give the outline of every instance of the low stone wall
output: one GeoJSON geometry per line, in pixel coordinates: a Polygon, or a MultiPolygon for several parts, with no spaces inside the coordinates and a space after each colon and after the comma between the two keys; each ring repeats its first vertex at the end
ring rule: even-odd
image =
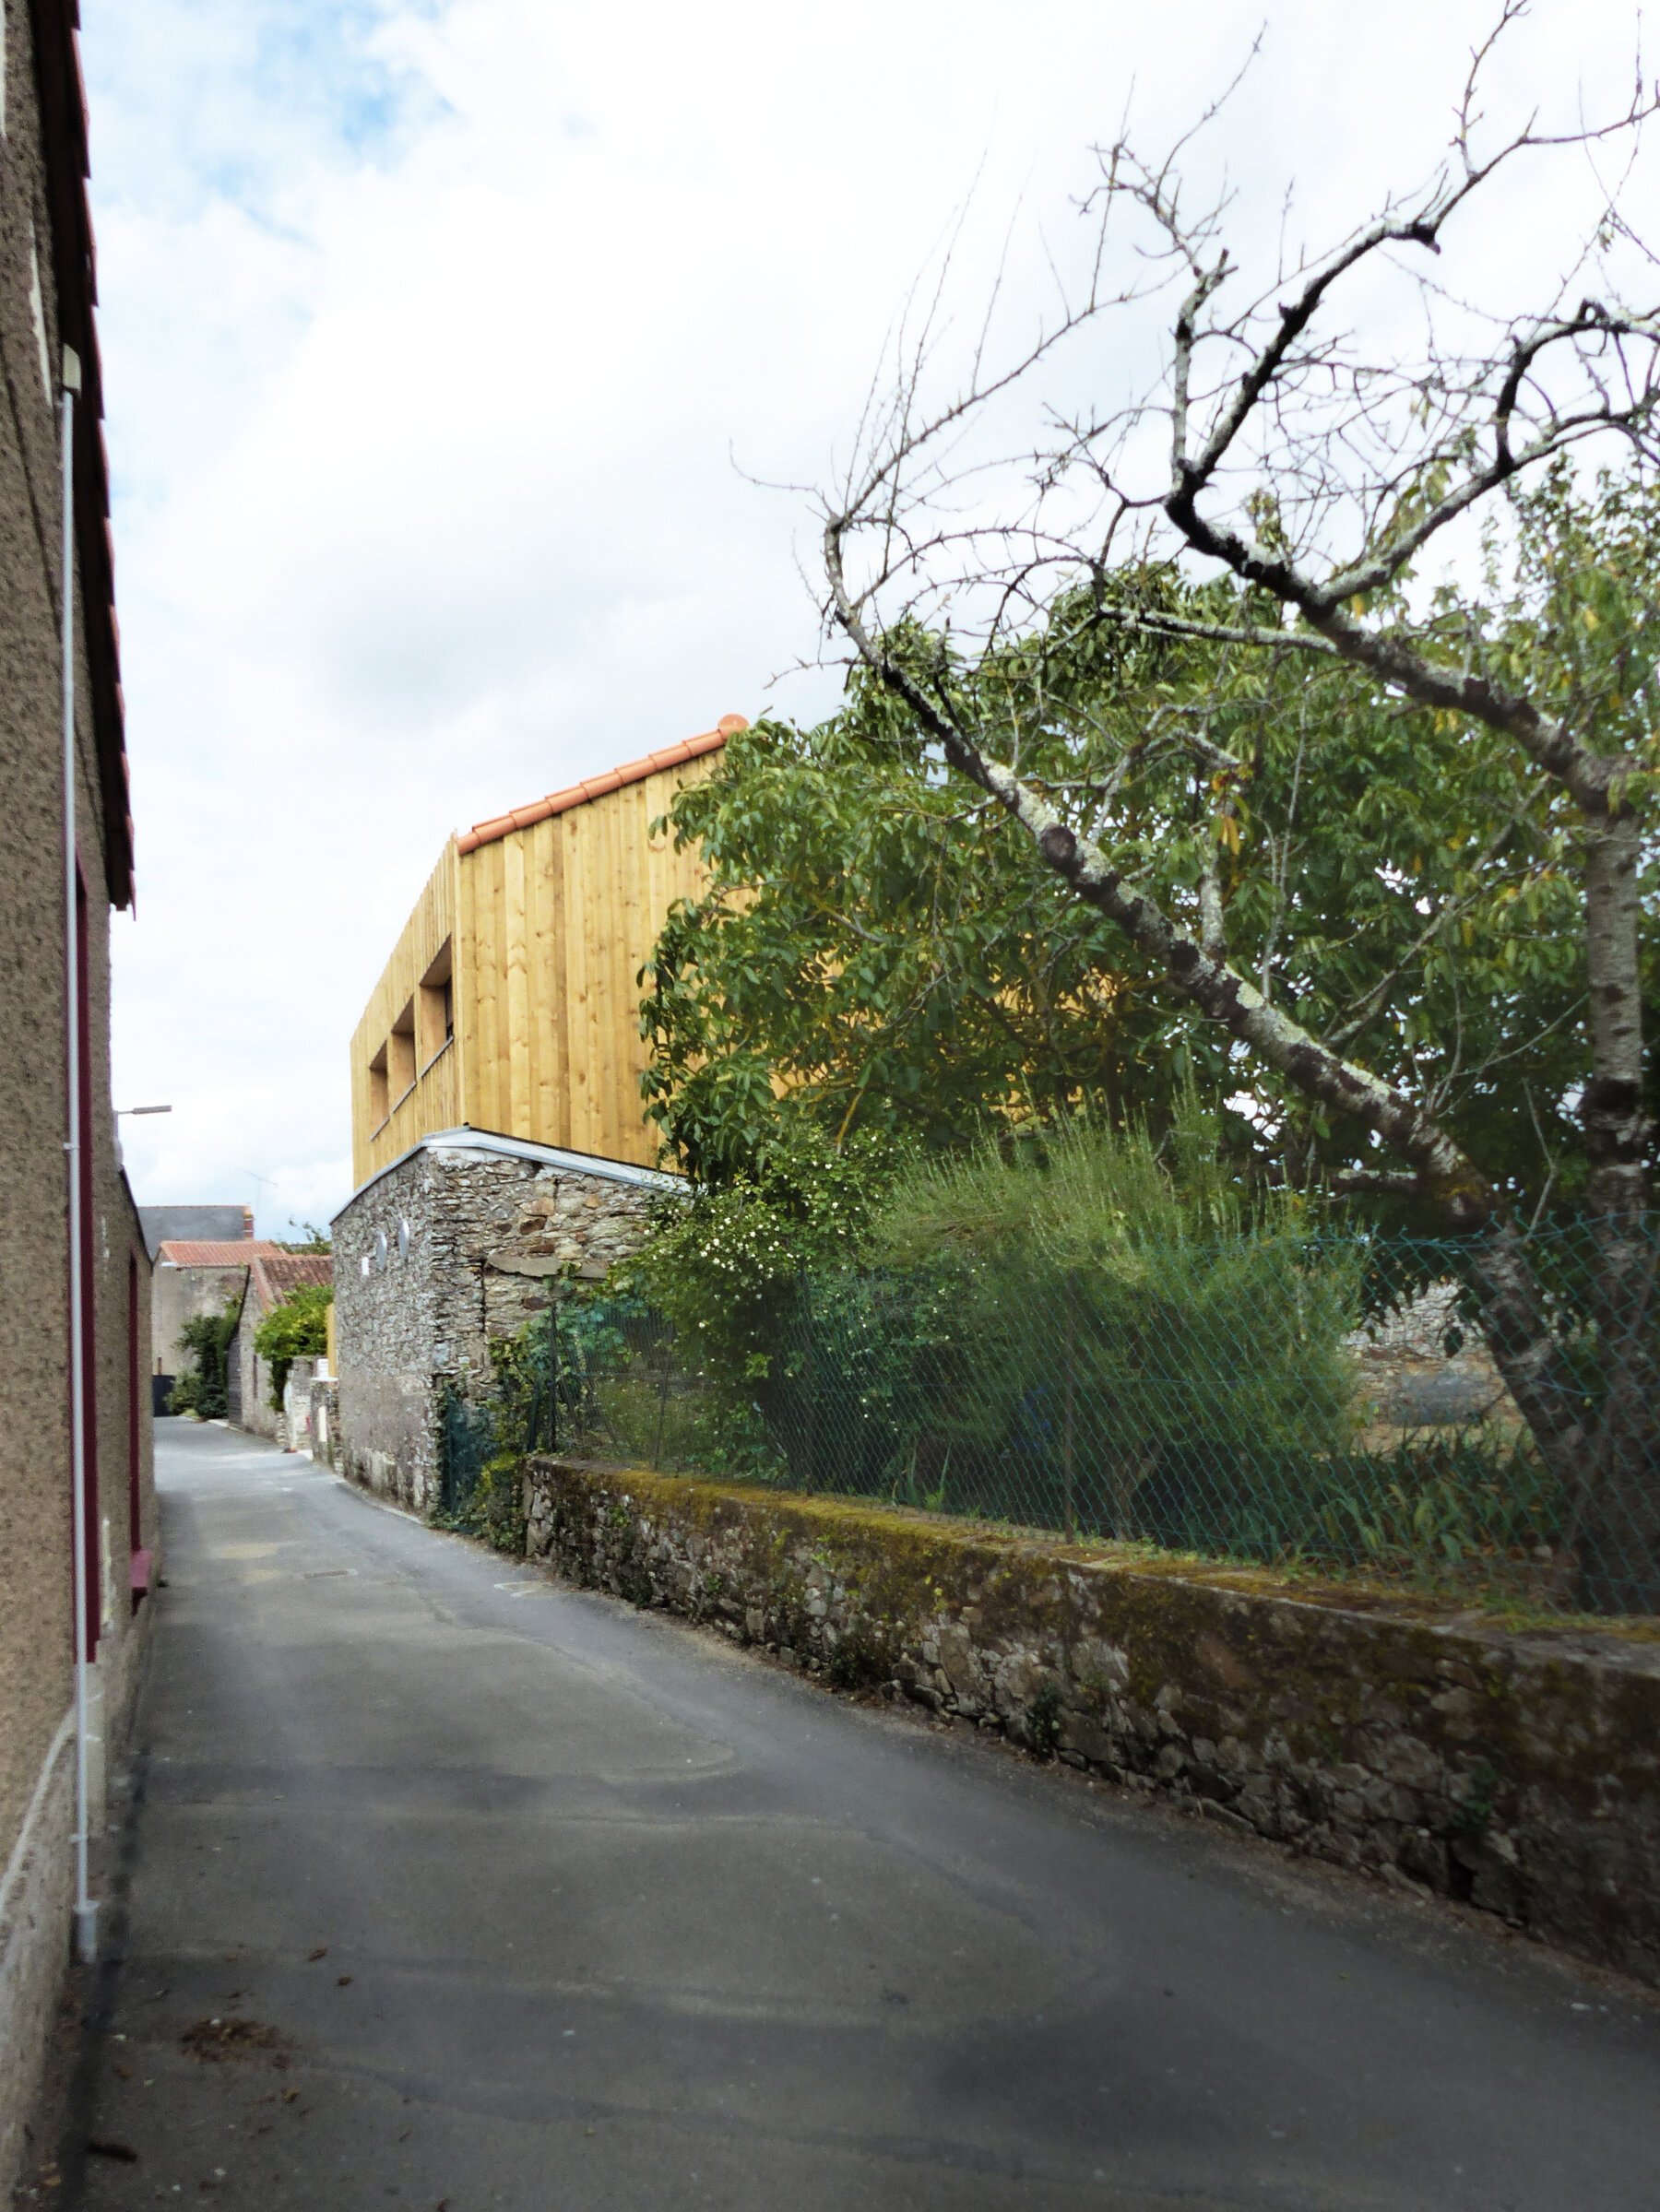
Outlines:
{"type": "Polygon", "coordinates": [[[317,1375],[308,1384],[309,1423],[309,1449],[314,1461],[332,1467],[336,1466],[336,1440],[338,1429],[338,1380],[326,1375],[317,1375]]]}
{"type": "Polygon", "coordinates": [[[1204,1816],[1315,1856],[1470,1902],[1580,1954],[1660,1986],[1660,1643],[1563,1629],[1510,1633],[1468,1615],[1439,1615],[1351,1592],[1311,1592],[1264,1575],[1008,1537],[906,1512],[540,1457],[528,1463],[528,1552],[578,1582],[716,1623],[738,1641],[763,1644],[838,1686],[884,1688],[1134,1787],[1180,1800],[1204,1816]]]}

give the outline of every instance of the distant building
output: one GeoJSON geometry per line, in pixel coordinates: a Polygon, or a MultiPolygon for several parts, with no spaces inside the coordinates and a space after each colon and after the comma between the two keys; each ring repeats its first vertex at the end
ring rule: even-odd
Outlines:
{"type": "Polygon", "coordinates": [[[335,1220],[338,1396],[334,1462],[355,1479],[422,1511],[435,1500],[441,1395],[488,1372],[489,1344],[548,1305],[554,1278],[599,1274],[640,1242],[651,1191],[679,1182],[655,1170],[659,1140],[643,1112],[639,976],[673,901],[700,895],[706,880],[700,854],[650,830],[682,787],[707,775],[743,717],[729,715],[714,730],[488,821],[449,841],[373,994],[350,1046],[355,1195],[335,1220]]]}
{"type": "Polygon", "coordinates": [[[680,1179],[646,1168],[458,1129],[427,1136],[356,1195],[336,1224],[337,1380],[332,1463],[350,1478],[421,1513],[439,1501],[441,1404],[446,1389],[464,1392],[489,1374],[491,1340],[509,1337],[549,1304],[558,1277],[597,1279],[638,1246],[654,1191],[678,1187],[680,1179]]]}
{"type": "MultiPolygon", "coordinates": [[[[230,1346],[227,1368],[228,1418],[235,1425],[290,1446],[295,1443],[282,1414],[269,1404],[271,1369],[254,1348],[259,1324],[300,1285],[328,1285],[332,1283],[333,1262],[328,1255],[293,1254],[261,1248],[249,1263],[236,1331],[230,1346]]],[[[310,1383],[314,1363],[307,1359],[302,1382],[310,1383]]]]}
{"type": "MultiPolygon", "coordinates": [[[[196,1369],[196,1360],[180,1341],[184,1323],[200,1316],[223,1316],[230,1302],[242,1300],[253,1260],[279,1256],[278,1244],[240,1236],[225,1240],[167,1238],[158,1246],[153,1274],[151,1337],[158,1410],[164,1411],[168,1385],[196,1369]]],[[[173,1209],[205,1213],[215,1209],[173,1209]]]]}
{"type": "Polygon", "coordinates": [[[152,1260],[164,1239],[216,1242],[252,1240],[255,1228],[253,1210],[236,1204],[153,1205],[140,1207],[139,1212],[148,1246],[152,1260]]]}
{"type": "Polygon", "coordinates": [[[104,450],[84,95],[73,0],[6,0],[0,53],[0,1533],[4,1539],[5,1600],[0,1608],[0,2202],[10,2204],[25,2152],[24,2125],[57,2018],[76,1901],[76,1589],[85,1593],[88,1631],[87,1818],[101,1833],[108,1745],[122,1736],[149,1607],[141,1608],[158,1541],[144,1381],[150,1364],[150,1256],[119,1158],[110,1086],[110,912],[133,903],[133,853],[104,450]],[[78,979],[79,1251],[69,1251],[67,1012],[69,977],[78,979]],[[75,846],[65,855],[63,770],[65,586],[71,609],[75,846]],[[77,1501],[72,1446],[71,1259],[81,1283],[83,1465],[77,1501]],[[64,383],[79,380],[70,456],[76,564],[66,579],[62,562],[64,383]],[[85,1543],[76,1550],[76,1503],[84,1507],[85,1543]]]}

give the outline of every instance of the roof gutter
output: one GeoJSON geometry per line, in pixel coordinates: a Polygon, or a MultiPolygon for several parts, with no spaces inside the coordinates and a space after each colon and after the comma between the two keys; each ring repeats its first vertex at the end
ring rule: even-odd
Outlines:
{"type": "Polygon", "coordinates": [[[368,1191],[423,1151],[471,1151],[531,1161],[570,1173],[585,1175],[637,1188],[670,1193],[686,1191],[688,1178],[671,1172],[655,1170],[462,1126],[423,1136],[394,1160],[370,1177],[331,1220],[331,1228],[368,1191]]]}

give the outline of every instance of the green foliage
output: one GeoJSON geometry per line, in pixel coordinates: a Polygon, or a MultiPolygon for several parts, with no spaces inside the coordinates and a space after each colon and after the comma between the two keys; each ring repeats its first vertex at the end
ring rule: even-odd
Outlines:
{"type": "Polygon", "coordinates": [[[298,1225],[290,1222],[290,1226],[299,1225],[302,1233],[299,1240],[279,1242],[279,1248],[289,1254],[325,1256],[332,1253],[332,1241],[325,1230],[307,1221],[298,1225]]]}
{"type": "Polygon", "coordinates": [[[434,1524],[480,1538],[496,1550],[521,1558],[525,1551],[524,1456],[522,1451],[497,1452],[486,1461],[468,1492],[450,1513],[434,1515],[434,1524]]]}
{"type": "Polygon", "coordinates": [[[333,1288],[324,1284],[299,1284],[260,1321],[254,1339],[254,1352],[270,1365],[270,1405],[273,1411],[281,1413],[285,1385],[294,1358],[321,1356],[327,1349],[327,1312],[333,1302],[333,1288]]]}
{"type": "Polygon", "coordinates": [[[777,1133],[753,1166],[738,1168],[723,1182],[694,1188],[689,1200],[667,1201],[659,1211],[647,1246],[619,1275],[618,1286],[646,1299],[671,1321],[683,1353],[747,1401],[753,1384],[763,1379],[795,1308],[795,1285],[805,1270],[843,1268],[855,1262],[877,1198],[900,1166],[903,1153],[874,1132],[857,1132],[838,1145],[806,1122],[777,1133]]]}
{"type": "MultiPolygon", "coordinates": [[[[1431,1108],[1500,1189],[1524,1206],[1571,1207],[1584,1170],[1574,1102],[1591,1064],[1584,1011],[1583,830],[1571,801],[1486,727],[1403,703],[1349,667],[1295,650],[1139,634],[1111,614],[1125,606],[1281,632],[1282,612],[1227,584],[1191,586],[1171,568],[1129,567],[1056,599],[1042,623],[968,663],[947,638],[913,633],[890,642],[992,748],[1102,845],[1113,867],[1193,926],[1204,877],[1215,876],[1231,959],[1309,1028],[1431,1108]]],[[[1057,1122],[1075,1111],[1162,1136],[1190,1080],[1226,1106],[1226,1151],[1257,1175],[1298,1185],[1381,1162],[1366,1132],[1327,1116],[1188,1011],[1163,975],[1060,881],[984,795],[947,775],[907,708],[883,688],[856,674],[842,711],[813,730],[768,722],[728,742],[719,773],[675,800],[674,834],[702,846],[710,891],[670,915],[646,974],[647,1106],[683,1165],[711,1182],[753,1164],[784,1127],[890,1131],[938,1150],[990,1130],[1057,1122]]],[[[1514,503],[1480,594],[1432,593],[1427,612],[1400,595],[1370,609],[1453,664],[1477,658],[1499,682],[1525,686],[1633,763],[1625,803],[1650,805],[1660,633],[1660,494],[1629,480],[1577,491],[1565,469],[1514,503]]],[[[1651,862],[1645,862],[1644,996],[1654,1003],[1660,943],[1651,862]]]]}
{"type": "Polygon", "coordinates": [[[1214,1131],[1189,1104],[1165,1159],[1146,1137],[1075,1124],[1009,1156],[987,1148],[943,1165],[925,1164],[900,1179],[866,1242],[871,1257],[895,1270],[877,1293],[883,1319],[869,1340],[882,1350],[860,1366],[860,1392],[911,1442],[906,1477],[936,1467],[948,1497],[1012,1449],[1023,1450],[1055,1520],[1070,1529],[1086,1500],[1097,1524],[1178,1543],[1192,1511],[1212,1512],[1219,1486],[1249,1495],[1265,1510],[1291,1464],[1346,1447],[1354,1427],[1355,1371],[1342,1346],[1358,1316],[1358,1266],[1313,1250],[1298,1201],[1270,1196],[1249,1221],[1217,1159],[1214,1131]]]}
{"type": "MultiPolygon", "coordinates": [[[[1014,1257],[1061,1272],[1110,1264],[1110,1256],[1129,1248],[1173,1248],[1195,1241],[1205,1248],[1240,1234],[1246,1220],[1245,1194],[1218,1154],[1218,1118],[1204,1111],[1190,1087],[1161,1146],[1139,1125],[1123,1133],[1081,1118],[1001,1147],[986,1140],[943,1159],[923,1156],[904,1165],[873,1212],[863,1244],[864,1257],[880,1268],[899,1269],[1014,1257]]],[[[1287,1224],[1299,1216],[1296,1201],[1263,1192],[1256,1202],[1266,1220],[1287,1224]]]]}
{"type": "Polygon", "coordinates": [[[768,721],[729,739],[717,775],[680,794],[670,816],[677,842],[699,844],[711,878],[708,893],[670,912],[650,963],[641,1023],[653,1049],[642,1089],[673,1153],[698,1177],[716,1182],[753,1165],[784,1128],[812,1127],[835,1139],[852,1129],[943,1145],[989,1125],[1046,1117],[1081,1105],[1120,1117],[1160,1098],[1168,1065],[1145,1053],[1155,1013],[1128,978],[1110,927],[1071,897],[1030,849],[1004,834],[998,811],[946,783],[920,734],[884,691],[855,676],[845,710],[811,731],[768,721]]]}
{"type": "Polygon", "coordinates": [[[192,1355],[195,1368],[178,1378],[169,1397],[168,1409],[172,1414],[192,1414],[201,1420],[223,1419],[228,1412],[227,1354],[241,1313],[242,1302],[240,1295],[230,1299],[220,1314],[192,1316],[181,1328],[177,1348],[192,1355]]]}
{"type": "Polygon", "coordinates": [[[1029,1747],[1039,1758],[1052,1757],[1058,1745],[1062,1723],[1063,1701],[1060,1686],[1054,1676],[1046,1676],[1029,1702],[1025,1718],[1025,1735],[1029,1747]]]}

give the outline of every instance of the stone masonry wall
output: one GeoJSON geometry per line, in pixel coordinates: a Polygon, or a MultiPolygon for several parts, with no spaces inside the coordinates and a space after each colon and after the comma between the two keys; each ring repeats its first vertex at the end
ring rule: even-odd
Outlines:
{"type": "Polygon", "coordinates": [[[1262,1575],[1008,1538],[911,1513],[540,1457],[528,1466],[528,1552],[578,1582],[715,1622],[738,1642],[761,1644],[838,1686],[880,1688],[1189,1807],[1197,1814],[1388,1881],[1458,1898],[1589,1958],[1660,1986],[1660,1644],[1570,1630],[1511,1633],[1468,1615],[1436,1615],[1352,1592],[1310,1593],[1262,1575]]]}
{"type": "Polygon", "coordinates": [[[650,1195],[641,1182],[456,1144],[420,1150],[354,1197],[334,1223],[338,1400],[334,1439],[335,1464],[350,1478],[423,1514],[438,1500],[438,1390],[445,1380],[465,1392],[490,1378],[490,1340],[507,1338],[551,1303],[555,1278],[599,1279],[640,1244],[650,1195]]]}

